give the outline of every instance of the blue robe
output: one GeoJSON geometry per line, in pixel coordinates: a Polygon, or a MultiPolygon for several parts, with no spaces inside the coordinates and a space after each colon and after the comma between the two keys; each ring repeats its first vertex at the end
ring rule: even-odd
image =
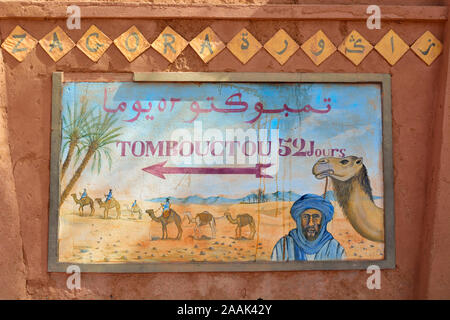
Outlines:
{"type": "Polygon", "coordinates": [[[110,190],[106,198],[105,202],[108,201],[112,198],[112,191],[110,190]]]}
{"type": "Polygon", "coordinates": [[[163,212],[169,210],[170,206],[170,204],[168,200],[164,205],[163,208],[163,212]]]}
{"type": "MultiPolygon", "coordinates": [[[[293,237],[289,234],[278,241],[275,246],[272,253],[271,257],[272,261],[292,261],[297,260],[303,261],[322,260],[338,260],[345,259],[345,255],[344,248],[333,238],[326,240],[328,241],[323,242],[321,247],[315,252],[306,253],[296,242],[293,237]],[[284,254],[284,260],[283,259],[283,241],[285,241],[284,246],[285,253],[284,254]]],[[[295,229],[290,231],[292,232],[298,230],[295,229]]]]}
{"type": "Polygon", "coordinates": [[[132,205],[133,208],[136,204],[136,199],[132,205]]]}
{"type": "Polygon", "coordinates": [[[80,198],[80,200],[86,197],[87,195],[86,190],[84,190],[80,198]]]}

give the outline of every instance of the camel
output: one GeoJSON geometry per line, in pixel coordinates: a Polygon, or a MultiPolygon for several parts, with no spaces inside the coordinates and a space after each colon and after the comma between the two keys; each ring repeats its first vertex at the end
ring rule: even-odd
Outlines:
{"type": "Polygon", "coordinates": [[[252,216],[248,214],[238,214],[236,218],[234,219],[232,218],[231,213],[227,212],[224,215],[230,223],[235,224],[237,224],[236,231],[235,230],[236,235],[236,239],[241,239],[241,230],[243,226],[249,225],[251,231],[250,236],[250,238],[252,241],[256,232],[256,229],[254,220],[252,216]]]}
{"type": "Polygon", "coordinates": [[[135,206],[130,208],[127,205],[127,210],[131,212],[131,216],[133,217],[135,212],[136,213],[139,215],[139,220],[143,219],[142,218],[142,210],[136,202],[135,206]]]}
{"type": "Polygon", "coordinates": [[[215,219],[212,214],[207,211],[206,211],[199,213],[195,216],[195,220],[192,216],[190,212],[186,212],[185,215],[188,219],[189,223],[193,223],[195,224],[194,229],[195,234],[199,233],[199,228],[204,225],[209,225],[211,229],[212,236],[213,240],[216,236],[216,224],[215,219]]]}
{"type": "Polygon", "coordinates": [[[103,208],[104,208],[104,219],[108,219],[108,215],[109,211],[111,208],[115,208],[117,213],[116,218],[117,219],[119,219],[121,215],[120,206],[119,202],[112,197],[111,199],[105,202],[103,202],[100,198],[96,198],[95,201],[97,201],[100,207],[103,208]]]}
{"type": "Polygon", "coordinates": [[[330,157],[319,159],[313,167],[312,172],[317,179],[322,179],[330,176],[337,201],[342,208],[344,214],[350,222],[353,227],[360,235],[369,240],[379,242],[384,242],[384,210],[376,206],[373,200],[372,191],[367,171],[362,158],[354,156],[349,156],[342,158],[330,157]]]}
{"type": "Polygon", "coordinates": [[[180,240],[183,232],[181,224],[181,219],[179,215],[172,209],[169,210],[169,214],[166,218],[163,214],[159,217],[156,217],[153,209],[149,209],[145,211],[145,212],[149,214],[150,217],[153,221],[161,223],[162,227],[162,240],[167,239],[168,239],[167,226],[169,224],[173,222],[175,223],[178,230],[178,234],[177,235],[176,240],[180,240]]]}
{"type": "Polygon", "coordinates": [[[85,198],[81,199],[77,199],[76,194],[74,193],[70,195],[74,198],[75,203],[79,205],[79,212],[80,216],[83,216],[84,214],[84,206],[85,206],[89,205],[91,209],[89,216],[91,216],[94,214],[95,210],[94,206],[94,202],[90,197],[86,196],[85,198]]]}

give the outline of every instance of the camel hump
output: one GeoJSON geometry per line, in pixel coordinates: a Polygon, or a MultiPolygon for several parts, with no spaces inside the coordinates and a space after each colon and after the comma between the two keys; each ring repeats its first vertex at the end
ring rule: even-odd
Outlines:
{"type": "Polygon", "coordinates": [[[250,224],[254,222],[254,221],[253,217],[249,214],[245,213],[246,214],[242,214],[238,215],[238,217],[242,222],[244,224],[250,224]]]}
{"type": "Polygon", "coordinates": [[[207,211],[205,211],[197,214],[199,217],[201,222],[208,223],[212,220],[213,217],[212,214],[207,211]]]}

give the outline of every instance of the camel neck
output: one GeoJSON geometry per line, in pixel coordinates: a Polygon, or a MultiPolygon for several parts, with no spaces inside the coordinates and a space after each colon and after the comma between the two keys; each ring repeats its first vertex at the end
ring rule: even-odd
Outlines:
{"type": "Polygon", "coordinates": [[[332,179],[333,187],[337,200],[339,204],[344,210],[344,212],[348,212],[348,210],[356,206],[360,206],[362,203],[374,205],[371,193],[369,194],[367,190],[367,185],[364,189],[361,185],[359,177],[355,177],[350,180],[346,181],[340,181],[336,179],[332,179]]]}

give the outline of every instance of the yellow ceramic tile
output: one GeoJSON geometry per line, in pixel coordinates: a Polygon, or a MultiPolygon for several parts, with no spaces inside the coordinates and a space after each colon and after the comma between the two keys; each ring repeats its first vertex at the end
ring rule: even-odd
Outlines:
{"type": "Polygon", "coordinates": [[[308,56],[317,66],[319,65],[330,56],[337,50],[335,46],[323,32],[320,30],[312,36],[301,46],[302,49],[308,56]]]}
{"type": "Polygon", "coordinates": [[[227,45],[227,48],[244,64],[248,62],[262,47],[262,46],[258,41],[247,29],[243,28],[227,45]]]}
{"type": "Polygon", "coordinates": [[[208,27],[193,39],[191,40],[189,44],[205,63],[207,63],[226,47],[221,40],[214,32],[210,27],[208,27]]]}
{"type": "Polygon", "coordinates": [[[116,46],[127,59],[130,63],[132,61],[150,47],[150,44],[135,26],[132,27],[115,39],[114,43],[116,46]]]}
{"type": "Polygon", "coordinates": [[[285,64],[290,57],[299,49],[299,45],[282,29],[281,29],[263,46],[281,65],[285,64]]]}
{"type": "Polygon", "coordinates": [[[9,53],[21,63],[29,53],[33,50],[36,45],[38,41],[32,37],[32,36],[19,26],[16,26],[3,43],[1,47],[9,53]]]}
{"type": "Polygon", "coordinates": [[[173,63],[178,56],[184,50],[188,43],[185,39],[171,28],[168,25],[161,33],[158,37],[151,45],[153,48],[166,58],[169,62],[173,63]]]}
{"type": "Polygon", "coordinates": [[[354,29],[344,40],[338,48],[339,51],[343,54],[351,61],[356,65],[359,65],[361,62],[374,47],[354,29]]]}
{"type": "Polygon", "coordinates": [[[428,65],[431,65],[436,58],[442,53],[443,47],[441,43],[431,32],[427,31],[412,45],[411,49],[428,65]]]}
{"type": "Polygon", "coordinates": [[[390,65],[395,65],[402,56],[409,50],[409,46],[391,29],[375,46],[375,50],[379,52],[386,60],[390,65]]]}
{"type": "Polygon", "coordinates": [[[77,47],[91,59],[92,61],[97,62],[112,43],[111,39],[108,37],[100,30],[93,24],[85,33],[82,37],[77,43],[77,47]]]}
{"type": "Polygon", "coordinates": [[[75,44],[59,26],[55,28],[39,41],[40,45],[55,62],[59,60],[75,46],[75,44]]]}

